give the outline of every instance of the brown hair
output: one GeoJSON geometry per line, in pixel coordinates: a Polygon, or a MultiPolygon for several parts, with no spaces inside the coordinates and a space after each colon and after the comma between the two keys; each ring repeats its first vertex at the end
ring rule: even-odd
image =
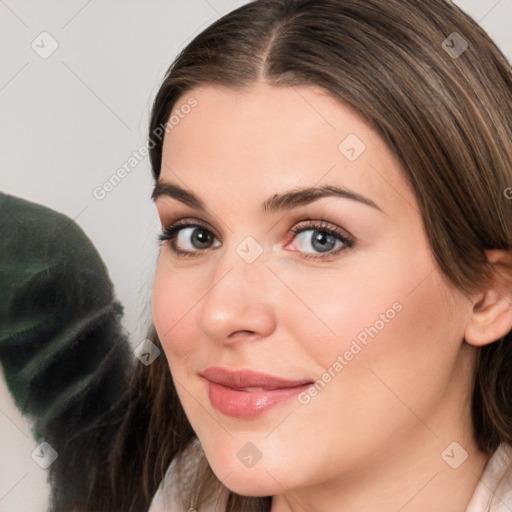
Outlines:
{"type": "MultiPolygon", "coordinates": [[[[467,294],[476,292],[491,275],[484,249],[511,249],[512,203],[503,193],[512,183],[512,81],[510,65],[482,28],[452,3],[442,0],[257,0],[228,13],[196,36],[176,58],[165,77],[154,102],[149,129],[150,136],[167,121],[176,103],[194,87],[216,84],[235,89],[263,81],[276,86],[317,85],[357,111],[368,124],[377,131],[402,164],[406,178],[417,196],[426,233],[437,263],[448,281],[467,294]]],[[[130,387],[130,405],[114,452],[112,477],[115,499],[123,512],[146,510],[170,463],[197,439],[180,405],[164,353],[149,367],[137,363],[130,387]]],[[[512,443],[512,348],[510,331],[504,338],[479,349],[472,403],[472,419],[479,448],[490,453],[502,442],[512,443]]],[[[225,488],[216,478],[203,455],[198,479],[189,487],[182,485],[187,505],[200,511],[206,497],[220,491],[226,501],[225,512],[270,511],[271,497],[241,497],[225,488]]],[[[162,161],[162,139],[149,151],[154,178],[158,180],[162,161]]],[[[154,329],[150,337],[160,346],[154,329]]]]}

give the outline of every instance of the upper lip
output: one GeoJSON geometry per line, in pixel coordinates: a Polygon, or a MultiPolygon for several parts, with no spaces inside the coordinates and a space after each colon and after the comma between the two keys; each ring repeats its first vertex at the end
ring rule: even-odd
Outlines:
{"type": "Polygon", "coordinates": [[[202,372],[202,376],[212,382],[235,389],[241,389],[251,387],[257,387],[273,389],[286,388],[290,388],[312,383],[313,381],[306,379],[294,380],[290,380],[250,370],[231,370],[219,367],[210,367],[202,372]]]}

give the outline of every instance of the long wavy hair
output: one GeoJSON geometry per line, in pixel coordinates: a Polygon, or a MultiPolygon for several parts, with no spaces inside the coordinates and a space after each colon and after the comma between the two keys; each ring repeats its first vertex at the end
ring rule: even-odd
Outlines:
{"type": "MultiPolygon", "coordinates": [[[[510,64],[483,29],[453,3],[443,0],[256,0],[226,14],[200,33],[179,53],[167,72],[154,101],[149,128],[150,137],[167,122],[175,105],[194,87],[215,84],[237,90],[261,81],[276,86],[315,85],[354,109],[378,133],[402,164],[405,176],[416,195],[428,240],[438,266],[449,282],[468,295],[478,290],[491,275],[484,250],[512,248],[512,202],[506,192],[512,185],[512,79],[510,64]]],[[[198,445],[197,438],[180,404],[163,350],[160,358],[147,367],[136,361],[128,394],[128,406],[109,463],[112,493],[105,501],[105,511],[145,512],[173,460],[178,470],[186,466],[186,451],[198,445]]],[[[512,336],[510,332],[501,339],[479,349],[472,394],[472,421],[479,448],[491,454],[501,442],[512,443],[512,336]]],[[[271,497],[244,497],[230,491],[217,479],[199,449],[194,478],[177,479],[173,484],[181,489],[186,505],[200,511],[209,497],[222,496],[224,512],[270,511],[271,497]]],[[[153,176],[157,181],[161,169],[163,140],[155,138],[150,153],[153,176]]],[[[161,346],[153,327],[150,337],[157,346],[161,346]]]]}

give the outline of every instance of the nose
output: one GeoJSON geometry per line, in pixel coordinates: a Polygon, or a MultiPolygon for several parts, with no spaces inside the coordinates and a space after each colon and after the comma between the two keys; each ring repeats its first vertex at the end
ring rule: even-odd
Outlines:
{"type": "Polygon", "coordinates": [[[269,336],[274,330],[276,326],[275,312],[275,299],[276,285],[275,278],[266,266],[266,259],[263,254],[255,261],[248,263],[233,250],[224,253],[217,262],[206,294],[200,304],[198,321],[200,329],[209,338],[222,344],[231,343],[241,340],[255,340],[269,336]]]}

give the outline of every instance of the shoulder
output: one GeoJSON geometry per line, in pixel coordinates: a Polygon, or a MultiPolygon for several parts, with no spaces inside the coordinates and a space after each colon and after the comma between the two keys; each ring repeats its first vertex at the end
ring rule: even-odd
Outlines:
{"type": "Polygon", "coordinates": [[[92,242],[74,220],[48,207],[0,192],[0,289],[2,293],[0,304],[0,361],[5,381],[18,409],[33,422],[32,432],[36,440],[48,442],[59,455],[52,465],[49,480],[52,486],[52,501],[55,510],[69,510],[98,498],[98,490],[103,489],[108,466],[105,461],[118,434],[119,424],[127,406],[125,391],[128,386],[133,357],[127,335],[121,326],[122,306],[115,298],[113,286],[104,263],[92,242]]]}
{"type": "Polygon", "coordinates": [[[510,512],[512,509],[512,446],[506,443],[502,443],[492,455],[486,464],[477,485],[474,493],[465,512],[510,512]]]}

